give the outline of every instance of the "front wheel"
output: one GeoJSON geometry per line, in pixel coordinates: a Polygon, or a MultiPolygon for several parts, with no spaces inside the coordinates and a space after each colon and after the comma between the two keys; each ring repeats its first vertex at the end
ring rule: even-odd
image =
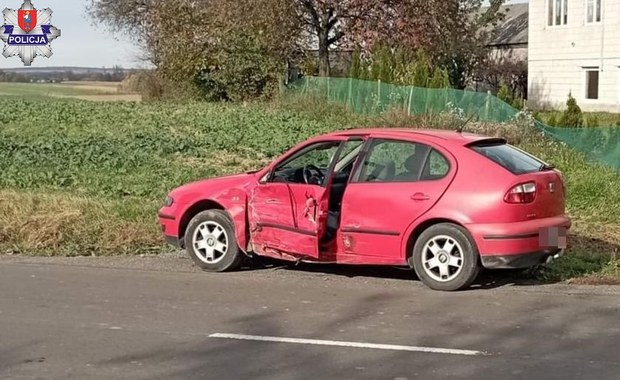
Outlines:
{"type": "Polygon", "coordinates": [[[479,254],[476,244],[465,229],[454,224],[442,223],[430,227],[424,231],[415,242],[412,256],[413,266],[417,275],[424,284],[433,290],[452,291],[459,290],[469,287],[479,273],[479,254]]]}
{"type": "Polygon", "coordinates": [[[185,233],[186,250],[194,262],[202,269],[208,271],[220,272],[234,270],[239,268],[243,259],[243,254],[239,248],[236,239],[234,226],[227,213],[221,210],[208,210],[199,213],[193,217],[188,226],[185,233]]]}

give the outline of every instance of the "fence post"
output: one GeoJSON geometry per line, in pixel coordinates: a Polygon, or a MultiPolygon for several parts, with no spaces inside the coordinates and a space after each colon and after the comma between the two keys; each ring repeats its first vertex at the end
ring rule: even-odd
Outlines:
{"type": "Polygon", "coordinates": [[[408,115],[411,116],[411,107],[412,99],[414,88],[413,86],[410,86],[409,98],[408,103],[408,115]]]}
{"type": "Polygon", "coordinates": [[[351,107],[352,105],[352,87],[353,77],[349,78],[349,82],[348,97],[348,103],[351,107]]]}
{"type": "Polygon", "coordinates": [[[329,102],[330,98],[330,78],[328,77],[326,77],[327,85],[327,99],[329,102]]]}
{"type": "Polygon", "coordinates": [[[491,91],[489,90],[487,90],[487,95],[485,107],[485,121],[488,121],[489,119],[489,112],[491,95],[491,91]]]}
{"type": "Polygon", "coordinates": [[[380,106],[379,107],[380,110],[381,102],[381,81],[382,80],[378,79],[378,93],[377,102],[376,106],[380,106]]]}

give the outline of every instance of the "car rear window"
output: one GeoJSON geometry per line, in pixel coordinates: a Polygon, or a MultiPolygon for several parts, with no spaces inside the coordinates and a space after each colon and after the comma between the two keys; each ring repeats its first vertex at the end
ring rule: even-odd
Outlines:
{"type": "Polygon", "coordinates": [[[502,143],[483,143],[470,146],[470,148],[486,157],[516,175],[530,173],[539,171],[546,164],[542,161],[533,156],[514,147],[508,144],[502,143]]]}

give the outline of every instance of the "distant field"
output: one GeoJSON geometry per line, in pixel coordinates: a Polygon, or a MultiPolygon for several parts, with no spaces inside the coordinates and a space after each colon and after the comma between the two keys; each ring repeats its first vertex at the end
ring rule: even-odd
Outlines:
{"type": "Polygon", "coordinates": [[[140,95],[134,94],[123,93],[119,91],[119,82],[95,82],[85,81],[83,82],[64,82],[59,84],[41,83],[0,83],[0,96],[23,96],[34,97],[32,96],[75,98],[94,101],[116,101],[120,100],[133,101],[141,101],[140,95]]]}

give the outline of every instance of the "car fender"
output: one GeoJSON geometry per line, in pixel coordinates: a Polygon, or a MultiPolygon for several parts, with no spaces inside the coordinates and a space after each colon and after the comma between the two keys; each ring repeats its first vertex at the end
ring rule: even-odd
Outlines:
{"type": "Polygon", "coordinates": [[[412,235],[419,227],[430,223],[430,225],[443,222],[451,223],[463,226],[471,222],[468,216],[458,210],[436,210],[432,209],[414,220],[412,222],[407,228],[402,236],[401,245],[401,251],[404,258],[406,259],[409,253],[408,250],[408,246],[409,240],[412,235]]]}
{"type": "Polygon", "coordinates": [[[240,248],[245,251],[249,240],[248,235],[247,211],[248,197],[252,187],[256,184],[254,175],[235,175],[237,176],[222,177],[193,183],[177,189],[171,193],[173,197],[178,203],[180,211],[177,215],[180,215],[178,229],[179,238],[183,239],[182,230],[189,222],[188,217],[188,213],[194,214],[197,207],[204,209],[200,204],[209,204],[205,209],[214,208],[222,209],[228,214],[234,225],[237,242],[240,248]]]}
{"type": "MultiPolygon", "coordinates": [[[[208,203],[216,206],[205,209],[223,209],[228,215],[233,223],[235,230],[235,235],[239,248],[245,251],[247,246],[248,240],[247,205],[248,195],[243,189],[227,189],[222,192],[210,196],[195,200],[191,203],[184,205],[181,214],[181,220],[188,222],[187,217],[188,213],[194,213],[193,209],[202,203],[208,203]]],[[[179,229],[183,228],[180,224],[179,229]]],[[[182,239],[183,235],[178,237],[182,239]]],[[[180,229],[178,234],[181,235],[180,229]]]]}
{"type": "Polygon", "coordinates": [[[245,189],[238,189],[232,188],[220,193],[213,197],[213,201],[214,201],[223,206],[226,211],[233,222],[235,229],[235,235],[239,248],[246,252],[249,231],[247,222],[248,220],[247,206],[248,198],[248,194],[245,189]]]}

